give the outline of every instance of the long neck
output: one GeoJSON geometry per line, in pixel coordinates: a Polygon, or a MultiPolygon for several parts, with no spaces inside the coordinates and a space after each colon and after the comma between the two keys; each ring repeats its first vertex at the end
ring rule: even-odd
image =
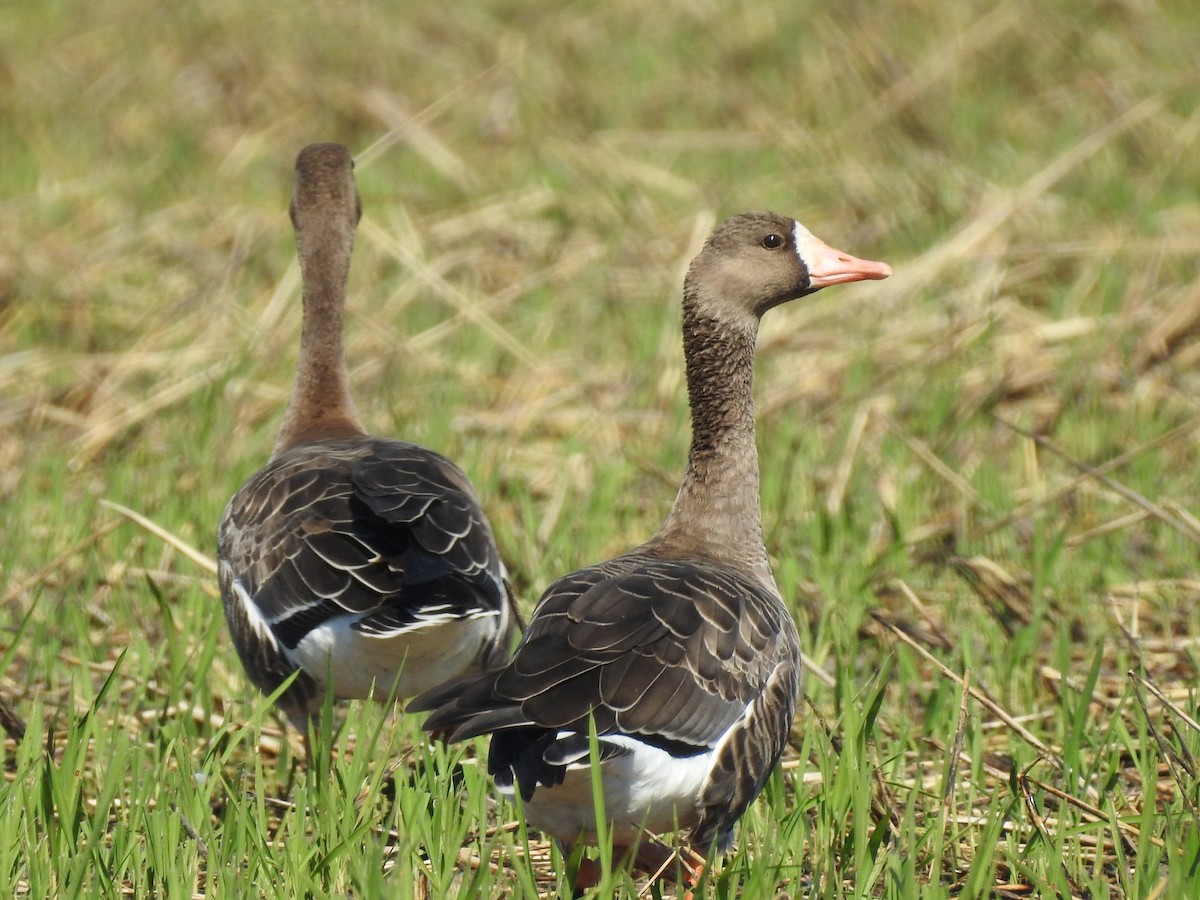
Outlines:
{"type": "Polygon", "coordinates": [[[321,439],[349,437],[365,434],[349,389],[348,376],[342,336],[346,279],[349,268],[349,248],[340,246],[331,234],[324,234],[325,240],[308,240],[309,235],[297,234],[303,289],[303,319],[300,351],[292,392],[273,454],[277,456],[299,444],[321,439]]]}
{"type": "Polygon", "coordinates": [[[739,330],[705,315],[688,297],[684,305],[684,346],[689,397],[692,417],[692,438],[687,471],[668,518],[652,543],[702,555],[732,564],[752,574],[769,587],[774,587],[762,532],[752,386],[757,320],[750,317],[739,330]]]}

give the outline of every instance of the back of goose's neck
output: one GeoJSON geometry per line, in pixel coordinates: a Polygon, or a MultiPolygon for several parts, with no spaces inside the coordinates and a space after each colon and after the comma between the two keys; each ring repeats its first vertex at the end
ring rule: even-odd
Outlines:
{"type": "Polygon", "coordinates": [[[351,437],[365,434],[350,392],[343,340],[344,294],[349,265],[349,252],[331,252],[312,259],[306,257],[304,242],[300,240],[303,289],[303,321],[300,351],[292,392],[273,454],[277,456],[297,445],[317,440],[351,437]]]}
{"type": "Polygon", "coordinates": [[[733,565],[774,587],[762,532],[752,386],[756,322],[748,324],[746,329],[731,333],[728,327],[685,304],[684,315],[684,339],[689,399],[692,416],[692,438],[687,471],[666,523],[651,543],[675,553],[694,554],[733,565]]]}

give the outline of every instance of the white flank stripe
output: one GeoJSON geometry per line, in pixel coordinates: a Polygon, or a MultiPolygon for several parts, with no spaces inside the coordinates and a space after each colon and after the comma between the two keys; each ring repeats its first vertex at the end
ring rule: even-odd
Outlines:
{"type": "Polygon", "coordinates": [[[255,602],[240,580],[234,579],[232,583],[232,592],[238,603],[245,619],[258,637],[265,642],[278,649],[278,644],[268,622],[262,615],[255,602]]]}

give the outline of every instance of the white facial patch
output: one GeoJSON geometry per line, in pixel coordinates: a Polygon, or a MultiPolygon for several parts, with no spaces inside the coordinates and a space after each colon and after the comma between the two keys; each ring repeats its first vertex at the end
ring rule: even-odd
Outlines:
{"type": "Polygon", "coordinates": [[[797,221],[794,228],[794,242],[797,254],[805,265],[807,270],[811,268],[811,261],[816,257],[810,251],[814,244],[823,244],[804,225],[797,221]]]}

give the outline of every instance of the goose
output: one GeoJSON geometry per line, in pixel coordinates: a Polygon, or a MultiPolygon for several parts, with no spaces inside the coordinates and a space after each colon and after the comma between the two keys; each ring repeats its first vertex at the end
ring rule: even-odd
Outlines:
{"type": "Polygon", "coordinates": [[[291,396],[269,461],[235,493],[225,509],[218,529],[218,575],[229,632],[250,682],[271,695],[296,674],[278,698],[279,708],[307,740],[309,722],[319,711],[328,690],[337,699],[415,695],[464,673],[488,671],[507,659],[517,619],[508,579],[487,518],[469,478],[448,458],[412,443],[368,435],[350,393],[342,334],[347,277],[361,208],[349,150],[336,143],[307,145],[298,155],[290,214],[295,231],[302,283],[302,337],[291,396]]]}
{"type": "MultiPolygon", "coordinates": [[[[605,816],[615,855],[626,858],[636,845],[634,866],[654,873],[670,860],[663,845],[638,846],[643,833],[689,829],[693,857],[729,850],[734,825],[762,789],[786,744],[801,689],[801,654],[796,626],[774,582],[762,532],[752,389],[754,351],[760,316],[777,306],[836,284],[889,277],[886,263],[857,259],[827,245],[791,217],[754,211],[733,216],[715,229],[689,267],[684,283],[682,325],[692,433],[686,473],[665,523],[649,541],[617,558],[566,575],[545,589],[511,660],[493,671],[456,680],[413,699],[411,711],[433,710],[423,727],[454,742],[490,734],[487,768],[500,792],[519,795],[526,821],[553,837],[567,858],[577,843],[595,844],[598,833],[593,795],[593,758],[598,767],[605,816]],[[594,759],[588,749],[592,727],[599,747],[594,759]]],[[[584,859],[575,886],[594,884],[596,866],[584,859]]]]}

